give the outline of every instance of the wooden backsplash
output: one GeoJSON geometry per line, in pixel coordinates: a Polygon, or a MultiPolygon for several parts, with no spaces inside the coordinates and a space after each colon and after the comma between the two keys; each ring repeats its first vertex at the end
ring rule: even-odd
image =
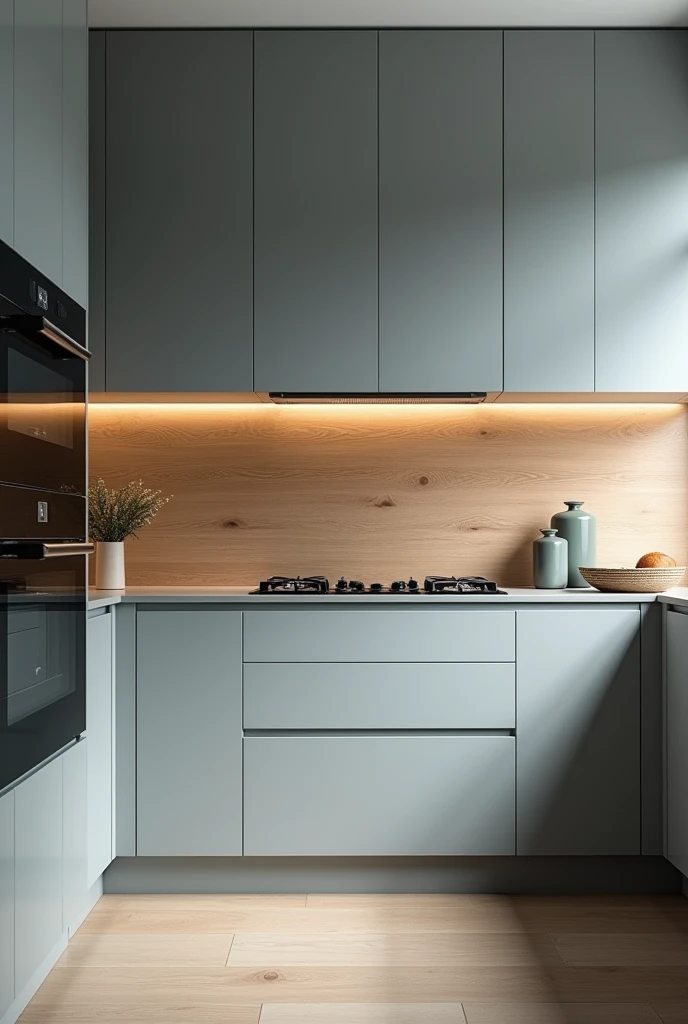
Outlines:
{"type": "Polygon", "coordinates": [[[531,584],[531,543],[565,499],[583,500],[598,517],[598,564],[632,565],[647,550],[661,549],[688,564],[688,408],[674,405],[567,405],[307,407],[180,405],[112,405],[90,407],[90,476],[102,476],[111,487],[138,478],[174,497],[153,523],[127,544],[127,579],[130,584],[246,585],[272,574],[316,574],[383,580],[434,573],[484,574],[512,587],[531,584]]]}

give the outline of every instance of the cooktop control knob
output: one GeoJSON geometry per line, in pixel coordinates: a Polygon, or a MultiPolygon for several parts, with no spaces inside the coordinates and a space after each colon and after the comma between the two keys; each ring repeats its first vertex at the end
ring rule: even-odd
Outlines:
{"type": "Polygon", "coordinates": [[[336,591],[343,591],[347,589],[348,585],[347,580],[343,577],[341,577],[336,584],[336,591]]]}
{"type": "Polygon", "coordinates": [[[370,584],[370,591],[374,593],[381,593],[383,589],[383,583],[375,582],[370,584]]]}
{"type": "Polygon", "coordinates": [[[408,587],[409,591],[414,592],[418,592],[419,588],[419,584],[417,580],[411,578],[408,582],[408,587]]]}
{"type": "Polygon", "coordinates": [[[406,583],[403,581],[394,581],[391,585],[391,590],[394,592],[398,592],[402,591],[406,589],[406,583]]]}
{"type": "Polygon", "coordinates": [[[365,586],[363,582],[354,580],[349,583],[350,590],[357,592],[361,592],[365,590],[365,586]]]}

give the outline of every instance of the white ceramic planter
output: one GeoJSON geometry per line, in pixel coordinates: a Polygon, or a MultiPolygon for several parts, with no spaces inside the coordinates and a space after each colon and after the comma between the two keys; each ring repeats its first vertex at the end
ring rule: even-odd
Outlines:
{"type": "Polygon", "coordinates": [[[95,590],[121,590],[125,588],[125,573],[124,542],[97,542],[96,548],[95,590]]]}

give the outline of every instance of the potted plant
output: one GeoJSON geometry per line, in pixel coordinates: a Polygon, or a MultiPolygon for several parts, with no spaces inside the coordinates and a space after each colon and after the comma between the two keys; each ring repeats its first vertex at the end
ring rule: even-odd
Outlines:
{"type": "Polygon", "coordinates": [[[118,489],[109,489],[101,477],[91,483],[89,494],[89,525],[90,539],[96,543],[96,575],[95,588],[99,590],[119,590],[125,587],[124,541],[127,537],[137,537],[137,530],[150,523],[169,498],[162,496],[162,491],[145,488],[142,481],[133,481],[118,489]]]}

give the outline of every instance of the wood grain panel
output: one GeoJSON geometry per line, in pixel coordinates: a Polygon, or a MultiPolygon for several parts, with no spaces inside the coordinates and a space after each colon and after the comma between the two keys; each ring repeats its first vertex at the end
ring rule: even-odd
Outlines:
{"type": "Polygon", "coordinates": [[[616,1004],[594,1003],[546,1003],[540,1004],[468,1003],[464,1005],[467,1024],[660,1024],[659,1019],[649,1004],[620,1003],[616,1004]]]}
{"type": "Polygon", "coordinates": [[[688,409],[672,405],[496,405],[476,407],[371,406],[110,405],[90,408],[91,473],[116,486],[137,478],[174,496],[155,522],[127,545],[127,581],[132,585],[249,585],[273,573],[324,573],[335,580],[341,573],[368,580],[372,573],[384,580],[433,573],[482,573],[512,587],[531,584],[531,543],[565,499],[581,499],[598,517],[598,564],[632,565],[646,550],[661,549],[688,563],[688,409]]]}
{"type": "Polygon", "coordinates": [[[465,1024],[466,1019],[460,1003],[360,1004],[350,1003],[337,1005],[327,1004],[300,1004],[294,1005],[264,1004],[259,1024],[465,1024]]]}

